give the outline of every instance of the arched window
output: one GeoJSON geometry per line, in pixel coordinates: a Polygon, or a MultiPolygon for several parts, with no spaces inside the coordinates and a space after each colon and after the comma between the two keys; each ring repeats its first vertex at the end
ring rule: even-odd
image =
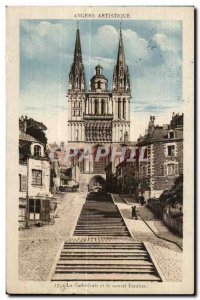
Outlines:
{"type": "Polygon", "coordinates": [[[98,113],[98,100],[95,100],[95,115],[99,114],[98,113]]]}
{"type": "Polygon", "coordinates": [[[119,98],[118,101],[118,119],[121,119],[121,102],[119,98]]]}
{"type": "Polygon", "coordinates": [[[34,148],[34,156],[41,156],[41,146],[37,145],[35,145],[34,148]]]}
{"type": "Polygon", "coordinates": [[[125,105],[126,105],[125,99],[123,99],[123,119],[125,119],[126,118],[125,113],[126,115],[126,110],[124,109],[126,109],[125,105]]]}
{"type": "Polygon", "coordinates": [[[105,113],[105,101],[104,100],[102,101],[101,114],[104,115],[105,113]]]}
{"type": "Polygon", "coordinates": [[[101,87],[101,82],[99,80],[97,83],[97,88],[100,89],[101,87]]]}

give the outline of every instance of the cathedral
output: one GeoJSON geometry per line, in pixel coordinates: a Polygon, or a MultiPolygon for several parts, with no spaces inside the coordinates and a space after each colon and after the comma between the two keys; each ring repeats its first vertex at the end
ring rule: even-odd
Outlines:
{"type": "Polygon", "coordinates": [[[80,32],[77,27],[74,55],[73,63],[72,63],[69,75],[68,92],[67,98],[68,100],[68,143],[85,143],[100,144],[123,143],[128,141],[130,130],[130,100],[131,96],[130,86],[129,71],[125,61],[125,55],[121,28],[120,30],[118,52],[116,64],[113,71],[112,90],[108,90],[108,80],[103,74],[103,67],[99,63],[95,68],[95,74],[90,81],[90,89],[87,91],[86,81],[81,49],[80,32]]]}
{"type": "MultiPolygon", "coordinates": [[[[108,84],[108,80],[103,73],[103,66],[99,64],[95,67],[95,74],[90,81],[90,89],[88,90],[86,84],[86,79],[82,57],[80,34],[79,28],[77,28],[75,45],[74,56],[69,75],[67,98],[68,104],[68,144],[90,145],[97,148],[100,145],[108,145],[110,148],[113,145],[126,144],[129,142],[130,128],[130,100],[131,96],[129,71],[125,61],[125,55],[121,27],[120,29],[118,51],[116,63],[113,72],[112,87],[109,91],[108,84]]],[[[105,168],[108,161],[102,158],[99,162],[86,160],[81,163],[77,163],[74,167],[78,169],[75,174],[80,173],[79,178],[75,180],[79,183],[80,190],[85,190],[92,182],[97,185],[98,180],[102,186],[105,182],[105,168]]]]}

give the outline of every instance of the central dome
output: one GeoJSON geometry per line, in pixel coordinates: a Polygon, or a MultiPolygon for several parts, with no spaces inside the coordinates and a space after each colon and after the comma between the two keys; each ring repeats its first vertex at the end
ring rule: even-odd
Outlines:
{"type": "Polygon", "coordinates": [[[91,82],[91,91],[99,92],[106,91],[107,91],[108,83],[108,81],[102,73],[103,68],[99,63],[95,68],[96,74],[92,77],[91,82]]]}

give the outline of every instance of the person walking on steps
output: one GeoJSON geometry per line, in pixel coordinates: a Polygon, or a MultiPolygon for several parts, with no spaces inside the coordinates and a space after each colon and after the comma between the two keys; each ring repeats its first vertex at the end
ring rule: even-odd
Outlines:
{"type": "Polygon", "coordinates": [[[138,219],[136,207],[135,205],[133,208],[132,206],[132,219],[138,220],[136,219],[138,219]]]}

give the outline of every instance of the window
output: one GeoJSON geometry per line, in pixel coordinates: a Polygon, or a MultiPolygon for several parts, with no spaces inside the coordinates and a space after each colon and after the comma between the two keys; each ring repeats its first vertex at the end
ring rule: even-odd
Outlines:
{"type": "Polygon", "coordinates": [[[141,166],[141,175],[142,177],[146,177],[147,175],[147,167],[145,166],[141,166]]]}
{"type": "Polygon", "coordinates": [[[42,184],[42,171],[40,170],[34,170],[33,168],[32,173],[32,185],[34,185],[41,186],[42,184]]]}
{"type": "Polygon", "coordinates": [[[123,103],[123,119],[125,119],[125,107],[126,103],[124,98],[123,103]]]}
{"type": "Polygon", "coordinates": [[[120,130],[120,141],[123,141],[123,137],[122,130],[120,130]]]}
{"type": "Polygon", "coordinates": [[[121,102],[119,98],[118,100],[118,117],[120,120],[121,116],[121,102]]]}
{"type": "Polygon", "coordinates": [[[171,146],[167,146],[167,155],[170,156],[175,156],[175,145],[169,145],[171,146]]]}
{"type": "Polygon", "coordinates": [[[75,101],[74,104],[74,106],[72,107],[76,108],[80,108],[81,106],[81,102],[75,101]]]}
{"type": "Polygon", "coordinates": [[[164,176],[177,175],[178,175],[179,171],[178,170],[178,163],[167,163],[169,164],[165,164],[164,167],[164,176]]]}
{"type": "Polygon", "coordinates": [[[105,101],[102,101],[102,112],[101,112],[103,116],[105,113],[105,101]]]}
{"type": "Polygon", "coordinates": [[[34,148],[34,156],[38,156],[36,157],[41,156],[41,146],[37,145],[35,145],[34,148]]]}
{"type": "Polygon", "coordinates": [[[175,138],[175,132],[174,131],[170,131],[168,134],[168,138],[172,139],[175,138]]]}
{"type": "Polygon", "coordinates": [[[98,113],[98,100],[95,100],[95,115],[99,114],[98,113]]]}
{"type": "Polygon", "coordinates": [[[167,175],[174,175],[175,173],[175,165],[173,164],[168,164],[167,167],[167,175]]]}
{"type": "Polygon", "coordinates": [[[38,220],[40,219],[41,205],[40,200],[32,199],[30,199],[29,202],[29,214],[30,220],[38,220]]]}
{"type": "Polygon", "coordinates": [[[19,191],[26,191],[27,189],[27,177],[28,176],[24,175],[19,174],[19,191]]]}
{"type": "Polygon", "coordinates": [[[97,88],[100,89],[101,87],[101,82],[99,80],[97,83],[97,88]]]}

